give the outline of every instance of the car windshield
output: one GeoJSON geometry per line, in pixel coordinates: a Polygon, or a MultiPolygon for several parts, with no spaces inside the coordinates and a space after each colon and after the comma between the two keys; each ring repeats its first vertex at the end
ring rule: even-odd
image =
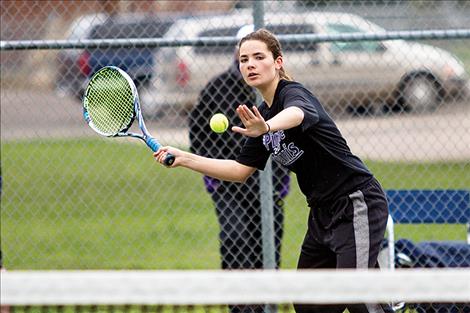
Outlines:
{"type": "Polygon", "coordinates": [[[127,23],[118,23],[110,22],[100,25],[96,26],[93,30],[90,37],[93,39],[120,38],[122,39],[135,38],[161,38],[167,32],[169,28],[173,23],[172,21],[160,21],[150,20],[152,21],[147,21],[127,23]]]}
{"type": "MultiPolygon", "coordinates": [[[[267,25],[267,29],[273,33],[277,35],[304,34],[311,34],[315,33],[314,27],[310,24],[290,24],[286,25],[267,25]]],[[[309,43],[289,42],[285,42],[282,47],[284,52],[303,52],[307,50],[312,51],[316,51],[317,47],[316,43],[309,43]]]]}
{"type": "MultiPolygon", "coordinates": [[[[381,46],[379,42],[373,41],[357,41],[353,42],[332,42],[332,51],[337,52],[356,51],[371,52],[380,50],[381,46]]],[[[356,27],[350,25],[342,24],[327,24],[326,29],[329,34],[348,33],[364,33],[364,31],[356,27]]]]}
{"type": "MultiPolygon", "coordinates": [[[[315,32],[313,26],[309,24],[295,24],[273,25],[268,24],[265,28],[277,35],[300,34],[310,34],[315,32]]],[[[240,27],[221,27],[202,31],[197,37],[223,37],[225,36],[232,37],[236,35],[240,27]]],[[[307,50],[311,51],[315,51],[317,47],[315,43],[287,42],[283,44],[283,51],[288,52],[303,52],[307,50]]],[[[212,47],[204,46],[196,47],[194,51],[198,54],[206,54],[229,53],[233,52],[234,47],[225,45],[219,46],[210,46],[212,47]]]]}
{"type": "Polygon", "coordinates": [[[71,40],[77,40],[81,39],[86,38],[91,29],[97,25],[101,24],[106,21],[107,16],[104,14],[94,14],[92,15],[88,15],[82,16],[76,19],[72,24],[68,32],[67,38],[71,40]]]}

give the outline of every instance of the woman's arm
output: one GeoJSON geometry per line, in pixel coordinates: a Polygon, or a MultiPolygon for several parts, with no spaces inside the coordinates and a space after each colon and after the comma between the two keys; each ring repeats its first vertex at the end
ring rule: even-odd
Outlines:
{"type": "Polygon", "coordinates": [[[264,134],[269,131],[273,131],[289,129],[297,126],[301,124],[304,118],[304,113],[300,108],[292,106],[283,110],[266,122],[256,107],[253,107],[253,111],[249,109],[246,105],[241,105],[237,108],[237,112],[245,127],[245,128],[238,127],[236,126],[232,127],[232,131],[237,132],[250,137],[256,137],[264,134]]]}
{"type": "Polygon", "coordinates": [[[159,149],[159,150],[153,154],[157,161],[163,164],[165,158],[167,153],[172,153],[175,157],[175,161],[171,167],[176,167],[181,166],[218,179],[226,181],[241,182],[245,182],[248,177],[253,174],[256,168],[246,166],[234,160],[213,159],[204,157],[167,146],[159,149]]]}

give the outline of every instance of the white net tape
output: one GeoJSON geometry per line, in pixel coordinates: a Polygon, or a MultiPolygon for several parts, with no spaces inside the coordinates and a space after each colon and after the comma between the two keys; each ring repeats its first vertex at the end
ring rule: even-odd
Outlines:
{"type": "Polygon", "coordinates": [[[1,304],[6,305],[77,305],[106,304],[115,305],[128,304],[155,305],[159,304],[182,305],[242,304],[323,303],[380,303],[400,301],[413,302],[450,302],[470,303],[470,269],[409,269],[392,271],[364,270],[327,270],[305,271],[286,270],[274,271],[146,271],[19,271],[3,272],[1,278],[1,304]]]}

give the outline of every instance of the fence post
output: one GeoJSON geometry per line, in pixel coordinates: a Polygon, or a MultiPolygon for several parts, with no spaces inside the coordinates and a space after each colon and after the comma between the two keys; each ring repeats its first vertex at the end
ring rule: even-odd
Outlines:
{"type": "MultiPolygon", "coordinates": [[[[260,191],[261,211],[262,233],[263,261],[263,269],[276,269],[275,250],[275,243],[274,238],[275,234],[274,229],[273,194],[272,169],[271,158],[269,158],[264,171],[260,171],[260,191]]],[[[253,1],[253,17],[255,30],[264,27],[264,10],[263,1],[253,1]]],[[[266,304],[265,313],[273,313],[278,312],[275,305],[266,304]]],[[[257,104],[261,104],[262,98],[257,91],[257,104]]]]}
{"type": "MultiPolygon", "coordinates": [[[[263,267],[266,269],[273,269],[276,267],[275,256],[275,249],[274,238],[275,234],[274,229],[273,198],[272,168],[271,163],[271,158],[269,158],[264,171],[260,171],[260,192],[261,210],[262,232],[263,260],[263,267]]],[[[255,29],[258,29],[264,27],[264,9],[262,1],[253,1],[253,17],[255,29]]],[[[257,94],[257,105],[261,103],[262,99],[258,91],[257,94]]]]}

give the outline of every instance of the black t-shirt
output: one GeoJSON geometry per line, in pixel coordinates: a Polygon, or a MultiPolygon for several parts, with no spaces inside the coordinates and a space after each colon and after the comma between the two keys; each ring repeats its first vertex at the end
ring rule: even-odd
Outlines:
{"type": "Polygon", "coordinates": [[[237,159],[239,163],[260,169],[264,169],[267,160],[271,154],[272,159],[296,173],[299,186],[309,204],[313,205],[328,201],[353,191],[372,178],[372,174],[361,160],[351,152],[345,140],[336,126],[316,97],[299,83],[285,80],[281,80],[277,87],[271,108],[263,101],[258,110],[267,121],[286,108],[293,106],[299,107],[304,113],[304,119],[300,125],[291,129],[272,132],[259,137],[247,139],[237,159]]]}

